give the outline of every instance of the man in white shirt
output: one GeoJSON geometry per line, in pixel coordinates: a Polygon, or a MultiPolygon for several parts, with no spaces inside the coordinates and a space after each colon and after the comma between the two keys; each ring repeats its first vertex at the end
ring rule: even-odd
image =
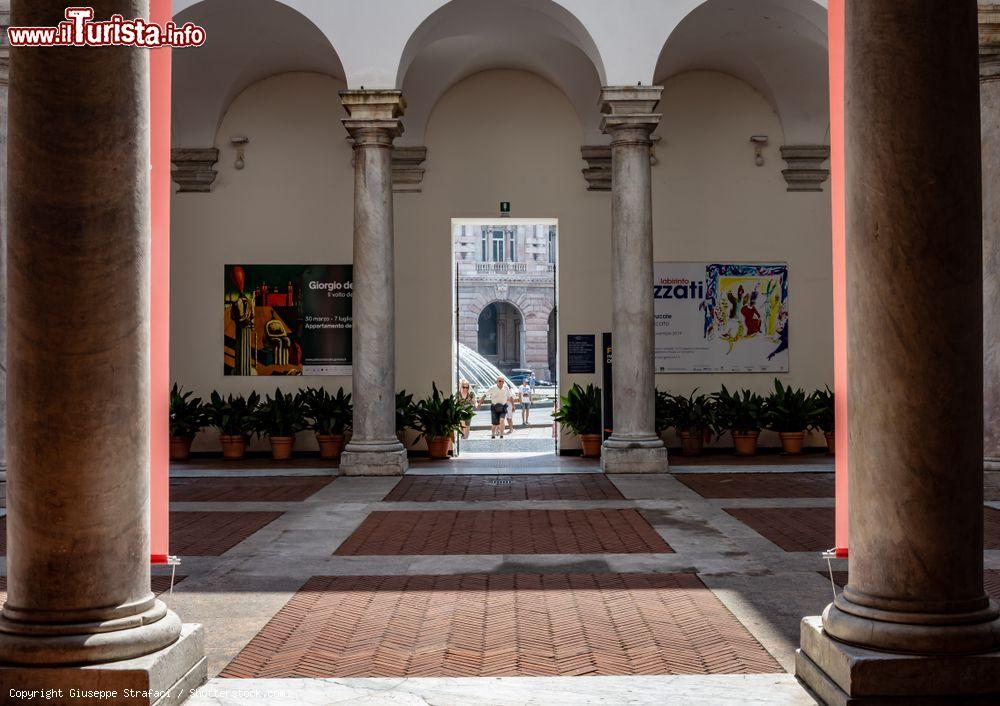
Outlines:
{"type": "Polygon", "coordinates": [[[490,388],[486,391],[485,396],[489,401],[491,406],[491,438],[495,438],[498,431],[501,439],[504,437],[504,421],[507,414],[507,404],[512,399],[513,395],[511,388],[506,385],[506,380],[502,377],[498,377],[495,385],[490,388]]]}

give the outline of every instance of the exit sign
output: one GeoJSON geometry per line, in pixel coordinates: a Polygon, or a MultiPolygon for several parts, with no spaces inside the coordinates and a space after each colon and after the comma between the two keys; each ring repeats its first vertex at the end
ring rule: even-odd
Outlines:
{"type": "Polygon", "coordinates": [[[510,215],[510,202],[504,201],[500,201],[500,215],[510,215]]]}

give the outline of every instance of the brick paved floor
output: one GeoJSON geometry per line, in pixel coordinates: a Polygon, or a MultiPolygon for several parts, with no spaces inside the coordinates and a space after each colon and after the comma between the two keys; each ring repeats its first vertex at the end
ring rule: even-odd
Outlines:
{"type": "Polygon", "coordinates": [[[251,501],[264,502],[271,501],[276,502],[303,501],[332,482],[332,477],[315,476],[287,477],[239,477],[223,478],[213,477],[191,478],[173,478],[170,482],[170,500],[176,502],[216,502],[225,501],[238,502],[251,501]]]}
{"type": "Polygon", "coordinates": [[[312,577],[220,674],[225,678],[327,677],[510,676],[777,673],[780,666],[694,574],[469,574],[440,576],[370,576],[312,577]]]}
{"type": "Polygon", "coordinates": [[[834,473],[681,473],[675,475],[676,479],[705,498],[825,498],[834,497],[834,473]]]}
{"type": "Polygon", "coordinates": [[[283,514],[279,512],[178,512],[170,512],[170,552],[178,556],[218,556],[224,553],[283,514]]]}
{"type": "Polygon", "coordinates": [[[595,510],[406,511],[372,512],[336,551],[335,555],[444,555],[467,554],[578,554],[601,553],[665,553],[673,550],[636,510],[595,510]]]}
{"type": "Polygon", "coordinates": [[[820,551],[834,547],[834,508],[798,507],[779,507],[775,508],[725,508],[726,512],[750,527],[770,541],[789,552],[820,551]]]}
{"type": "Polygon", "coordinates": [[[989,550],[1000,550],[1000,510],[988,507],[984,509],[984,549],[989,550]]]}
{"type": "Polygon", "coordinates": [[[622,499],[622,494],[604,474],[549,474],[545,475],[518,475],[498,476],[502,480],[511,482],[496,484],[498,477],[486,475],[480,476],[405,476],[383,500],[388,501],[414,501],[418,502],[443,501],[552,500],[599,500],[622,499]]]}

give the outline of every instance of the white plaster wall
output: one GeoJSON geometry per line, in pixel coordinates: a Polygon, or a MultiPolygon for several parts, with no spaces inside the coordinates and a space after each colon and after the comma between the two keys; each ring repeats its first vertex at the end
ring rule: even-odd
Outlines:
{"type": "MultiPolygon", "coordinates": [[[[446,387],[451,381],[452,300],[450,218],[495,216],[500,200],[511,201],[515,218],[559,218],[559,341],[568,334],[610,331],[610,193],[585,191],[580,155],[581,130],[573,106],[559,90],[532,73],[497,69],[477,74],[457,84],[440,99],[428,122],[426,174],[422,193],[395,196],[397,388],[428,394],[433,380],[446,387]]],[[[230,134],[249,135],[246,170],[234,171],[232,148],[224,147],[213,193],[174,195],[172,220],[172,377],[203,395],[215,388],[225,391],[272,390],[278,378],[227,378],[222,375],[222,266],[228,262],[351,262],[352,174],[335,80],[315,74],[283,74],[255,84],[237,98],[222,123],[216,144],[227,145],[230,134]]],[[[782,144],[779,122],[766,100],[746,84],[723,74],[697,71],[668,80],[661,105],[664,115],[653,173],[655,253],[656,260],[784,260],[790,265],[791,346],[789,382],[813,388],[832,382],[832,326],[829,194],[786,193],[777,146],[782,144]],[[750,134],[768,134],[765,167],[754,167],[750,134]]],[[[656,384],[671,391],[714,390],[721,383],[767,391],[772,375],[658,375],[656,384]]],[[[350,378],[304,378],[303,383],[350,389],[350,378]]],[[[600,380],[597,376],[567,376],[561,355],[561,386],[600,380]]],[[[213,448],[215,438],[204,438],[195,448],[213,448]]]]}
{"type": "MultiPolygon", "coordinates": [[[[221,152],[212,193],[173,194],[171,219],[171,378],[207,398],[211,390],[245,393],[252,389],[273,393],[276,384],[288,389],[293,382],[350,389],[350,377],[302,378],[224,376],[222,350],[223,324],[223,268],[225,264],[352,263],[353,191],[352,152],[340,121],[346,116],[337,93],[344,84],[321,74],[297,73],[276,76],[254,84],[236,98],[223,119],[216,140],[221,152]],[[228,140],[234,134],[248,135],[245,170],[234,169],[235,152],[228,140]]],[[[206,432],[196,442],[194,450],[217,448],[214,432],[206,432]]]]}
{"type": "MultiPolygon", "coordinates": [[[[722,73],[700,71],[681,74],[666,82],[660,105],[664,117],[656,133],[662,138],[655,148],[659,163],[652,171],[654,215],[654,258],[658,261],[788,262],[790,310],[789,372],[778,376],[785,383],[810,389],[833,383],[832,317],[832,264],[829,184],[823,193],[786,192],[778,146],[783,144],[780,122],[767,101],[747,84],[722,73]],[[756,167],[750,135],[768,135],[769,143],[764,149],[765,165],[756,167]]],[[[749,374],[657,374],[657,387],[686,395],[698,386],[703,393],[717,390],[720,385],[749,388],[763,394],[773,390],[773,373],[749,374]]],[[[761,438],[761,444],[777,445],[779,441],[768,433],[761,438]]],[[[821,435],[811,443],[823,445],[821,435]]]]}

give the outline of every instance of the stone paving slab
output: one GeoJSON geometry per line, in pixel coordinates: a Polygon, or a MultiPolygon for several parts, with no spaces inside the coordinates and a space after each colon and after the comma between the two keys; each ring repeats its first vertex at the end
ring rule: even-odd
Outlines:
{"type": "Polygon", "coordinates": [[[679,481],[705,498],[833,498],[835,494],[834,473],[786,473],[782,474],[736,473],[684,474],[676,476],[679,481]]]}
{"type": "Polygon", "coordinates": [[[590,676],[585,679],[570,677],[498,677],[299,679],[212,679],[185,703],[189,706],[259,706],[262,702],[272,706],[328,706],[333,703],[354,706],[515,706],[610,706],[707,706],[810,706],[816,703],[790,674],[764,674],[760,675],[682,675],[590,676]]]}
{"type": "Polygon", "coordinates": [[[636,510],[582,510],[399,511],[370,513],[361,525],[336,551],[335,555],[439,555],[462,554],[537,554],[654,553],[673,552],[669,546],[636,510]]]}
{"type": "Polygon", "coordinates": [[[281,512],[182,512],[170,512],[169,546],[171,553],[180,556],[220,556],[240,543],[271,522],[282,516],[281,512]]]}
{"type": "Polygon", "coordinates": [[[604,474],[520,475],[501,475],[491,476],[407,476],[401,479],[394,489],[384,498],[384,502],[486,501],[603,500],[623,499],[623,495],[604,474]]]}
{"type": "MultiPolygon", "coordinates": [[[[166,575],[151,576],[151,591],[158,596],[170,590],[171,586],[171,577],[166,575]]],[[[6,601],[7,597],[7,580],[6,576],[0,576],[0,609],[6,601]]],[[[183,575],[178,575],[173,578],[173,586],[175,587],[186,577],[183,575]]]]}
{"type": "Polygon", "coordinates": [[[724,508],[726,512],[750,527],[785,551],[792,552],[821,552],[834,546],[834,532],[835,512],[833,507],[778,507],[776,508],[724,508]]]}
{"type": "Polygon", "coordinates": [[[222,677],[249,678],[386,676],[516,676],[775,673],[782,668],[694,574],[486,574],[476,575],[372,577],[312,577],[221,673],[222,677]]]}
{"type": "Polygon", "coordinates": [[[171,478],[170,483],[170,502],[275,502],[303,501],[334,481],[332,477],[289,476],[291,477],[246,477],[226,478],[212,477],[190,478],[171,478]]]}
{"type": "MultiPolygon", "coordinates": [[[[994,570],[986,570],[984,573],[984,587],[987,594],[996,601],[1000,602],[1000,571],[994,570]]],[[[833,581],[838,587],[843,588],[848,582],[848,571],[833,571],[833,581]]],[[[831,578],[829,572],[818,572],[827,579],[831,578]]]]}
{"type": "Polygon", "coordinates": [[[986,507],[984,510],[984,550],[1000,550],[1000,510],[992,507],[986,507]]]}

